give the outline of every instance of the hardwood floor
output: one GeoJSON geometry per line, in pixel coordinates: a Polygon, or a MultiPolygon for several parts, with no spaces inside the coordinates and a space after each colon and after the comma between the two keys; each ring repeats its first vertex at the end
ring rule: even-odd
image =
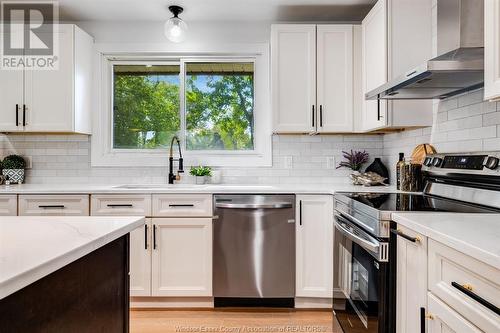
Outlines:
{"type": "Polygon", "coordinates": [[[205,333],[241,333],[294,332],[315,333],[319,332],[330,333],[342,333],[330,309],[322,311],[279,309],[219,309],[215,310],[132,310],[130,314],[130,333],[191,333],[196,332],[205,333]]]}

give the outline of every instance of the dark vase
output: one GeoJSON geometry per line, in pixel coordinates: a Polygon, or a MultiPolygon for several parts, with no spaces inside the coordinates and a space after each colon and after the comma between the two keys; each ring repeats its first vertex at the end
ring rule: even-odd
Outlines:
{"type": "Polygon", "coordinates": [[[383,183],[389,184],[389,172],[385,165],[382,162],[380,158],[375,158],[374,162],[366,168],[365,172],[374,172],[383,177],[386,178],[385,182],[383,183]]]}

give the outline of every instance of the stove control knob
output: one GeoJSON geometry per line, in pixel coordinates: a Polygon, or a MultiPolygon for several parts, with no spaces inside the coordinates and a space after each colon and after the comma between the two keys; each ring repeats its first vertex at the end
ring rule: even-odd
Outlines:
{"type": "Polygon", "coordinates": [[[497,168],[499,164],[500,161],[499,158],[491,156],[490,155],[487,159],[485,166],[487,168],[491,170],[493,170],[497,168]]]}
{"type": "Polygon", "coordinates": [[[442,163],[443,163],[443,159],[438,157],[434,157],[432,161],[432,165],[436,167],[441,167],[442,163]]]}
{"type": "Polygon", "coordinates": [[[432,157],[426,157],[423,164],[426,166],[431,166],[432,164],[432,159],[433,161],[432,157]]]}

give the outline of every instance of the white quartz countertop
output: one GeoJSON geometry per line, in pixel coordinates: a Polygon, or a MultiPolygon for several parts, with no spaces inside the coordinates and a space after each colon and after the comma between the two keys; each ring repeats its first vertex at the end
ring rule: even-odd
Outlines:
{"type": "Polygon", "coordinates": [[[98,185],[76,184],[23,184],[19,185],[0,186],[0,194],[81,194],[118,193],[122,194],[131,193],[142,193],[146,194],[151,193],[283,193],[306,194],[333,194],[337,192],[400,192],[393,186],[377,186],[369,187],[357,186],[346,184],[310,184],[256,185],[235,185],[231,184],[209,185],[174,184],[175,185],[161,184],[119,185],[98,185]]]}
{"type": "Polygon", "coordinates": [[[132,231],[144,223],[144,217],[33,217],[0,217],[0,300],[49,274],[132,231]]]}
{"type": "Polygon", "coordinates": [[[466,254],[478,260],[500,269],[500,214],[474,214],[452,213],[392,213],[392,219],[397,223],[407,227],[417,232],[466,254]]]}

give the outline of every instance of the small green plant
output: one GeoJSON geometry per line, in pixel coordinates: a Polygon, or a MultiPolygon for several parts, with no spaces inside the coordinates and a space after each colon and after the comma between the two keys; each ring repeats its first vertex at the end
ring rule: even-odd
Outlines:
{"type": "Polygon", "coordinates": [[[5,169],[23,169],[26,167],[26,163],[23,157],[22,157],[18,155],[10,155],[6,157],[5,157],[2,163],[2,168],[5,169]]]}
{"type": "Polygon", "coordinates": [[[204,176],[211,176],[212,169],[210,167],[206,166],[199,166],[197,167],[191,167],[190,170],[190,174],[193,176],[201,177],[204,176]]]}

